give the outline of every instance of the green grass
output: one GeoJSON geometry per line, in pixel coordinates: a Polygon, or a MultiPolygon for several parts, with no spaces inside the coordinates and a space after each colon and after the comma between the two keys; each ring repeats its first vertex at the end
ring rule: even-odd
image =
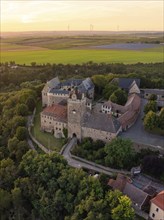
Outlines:
{"type": "Polygon", "coordinates": [[[1,51],[1,62],[4,62],[13,60],[18,64],[31,64],[31,62],[35,62],[39,64],[47,63],[51,63],[76,64],[76,63],[80,64],[86,62],[91,61],[99,63],[103,62],[110,63],[123,63],[127,64],[140,62],[147,63],[154,62],[152,63],[159,62],[163,62],[163,53],[159,51],[140,51],[118,50],[50,50],[46,49],[48,50],[28,51],[1,51]]]}
{"type": "Polygon", "coordinates": [[[49,133],[43,132],[40,130],[40,113],[42,110],[41,102],[40,101],[37,105],[35,118],[34,119],[34,125],[32,129],[32,133],[35,138],[43,145],[48,149],[54,150],[56,151],[60,151],[62,147],[62,139],[56,139],[53,135],[49,133]]]}
{"type": "Polygon", "coordinates": [[[164,130],[161,129],[156,127],[157,128],[155,128],[152,130],[146,130],[150,133],[164,136],[164,130]]]}

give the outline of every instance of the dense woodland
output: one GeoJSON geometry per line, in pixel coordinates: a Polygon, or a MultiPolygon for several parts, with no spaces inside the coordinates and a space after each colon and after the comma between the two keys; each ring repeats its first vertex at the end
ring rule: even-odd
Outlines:
{"type": "MultiPolygon", "coordinates": [[[[73,77],[84,77],[91,76],[96,86],[96,90],[97,96],[103,95],[109,97],[111,91],[107,88],[110,81],[115,77],[124,76],[141,78],[141,87],[153,87],[160,88],[164,87],[164,81],[162,77],[163,71],[162,64],[138,64],[134,65],[112,64],[95,64],[91,62],[81,65],[53,65],[47,64],[42,66],[38,66],[34,63],[30,67],[20,66],[13,68],[14,62],[10,62],[10,67],[7,63],[0,66],[0,150],[0,216],[2,220],[15,219],[39,219],[74,220],[91,220],[95,219],[104,220],[134,220],[134,212],[131,206],[131,202],[128,197],[124,196],[119,191],[112,191],[106,185],[106,179],[102,174],[98,180],[90,176],[82,170],[77,170],[69,167],[64,159],[56,151],[52,154],[48,155],[30,150],[28,145],[27,118],[32,112],[37,102],[41,97],[41,91],[45,82],[50,79],[58,75],[62,79],[73,77]]],[[[99,159],[106,157],[106,163],[112,166],[111,158],[107,151],[105,156],[104,152],[99,150],[103,144],[99,142],[94,146],[93,155],[97,149],[99,159]]],[[[153,158],[145,160],[145,163],[154,163],[153,158]]],[[[118,165],[118,167],[125,167],[125,161],[118,165]]],[[[130,153],[133,155],[133,151],[127,151],[130,153]]]]}

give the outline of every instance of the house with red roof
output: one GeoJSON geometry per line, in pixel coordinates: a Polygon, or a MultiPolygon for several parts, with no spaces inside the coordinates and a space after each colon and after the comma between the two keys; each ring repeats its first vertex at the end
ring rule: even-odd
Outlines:
{"type": "Polygon", "coordinates": [[[164,191],[161,191],[161,192],[157,194],[157,196],[152,199],[151,202],[150,210],[149,215],[149,220],[164,220],[164,191]]]}

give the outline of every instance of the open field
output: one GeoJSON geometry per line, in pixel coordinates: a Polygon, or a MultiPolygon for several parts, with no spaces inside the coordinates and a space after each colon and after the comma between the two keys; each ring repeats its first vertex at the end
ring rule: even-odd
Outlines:
{"type": "Polygon", "coordinates": [[[110,63],[134,63],[141,62],[145,63],[156,62],[163,62],[163,54],[164,46],[157,44],[162,41],[162,35],[158,33],[159,34],[154,35],[132,34],[121,34],[95,35],[90,33],[90,35],[86,36],[67,36],[65,35],[61,36],[51,35],[53,34],[43,36],[41,35],[33,35],[6,37],[2,37],[0,45],[1,47],[0,62],[14,61],[18,64],[31,64],[31,62],[35,62],[39,64],[47,63],[80,64],[86,62],[91,61],[99,63],[103,62],[110,63]],[[121,44],[126,46],[123,48],[106,48],[106,45],[113,45],[113,44],[117,45],[121,44]],[[135,46],[134,50],[129,49],[131,45],[135,46]],[[141,47],[137,49],[137,45],[141,45],[141,47]],[[145,49],[145,45],[150,48],[145,49]],[[104,49],[100,47],[104,45],[104,49]],[[150,45],[154,45],[153,47],[150,45]]]}
{"type": "Polygon", "coordinates": [[[53,150],[60,151],[62,146],[62,141],[61,139],[57,139],[51,134],[43,132],[40,129],[40,113],[42,109],[41,103],[40,101],[37,105],[35,118],[34,119],[34,125],[32,129],[32,133],[35,138],[43,145],[47,148],[53,150]]]}
{"type": "Polygon", "coordinates": [[[149,51],[140,51],[118,50],[45,50],[31,51],[27,50],[29,51],[2,51],[1,54],[1,62],[12,61],[14,61],[19,64],[31,64],[31,62],[35,62],[39,64],[47,63],[51,63],[76,64],[76,63],[80,64],[86,62],[91,61],[99,63],[103,62],[110,63],[126,63],[124,64],[141,62],[145,63],[156,62],[163,62],[163,54],[162,52],[154,51],[155,52],[149,51]]]}

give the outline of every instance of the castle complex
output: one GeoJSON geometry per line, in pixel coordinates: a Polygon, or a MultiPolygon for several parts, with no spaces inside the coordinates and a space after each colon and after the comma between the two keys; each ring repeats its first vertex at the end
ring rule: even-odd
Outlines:
{"type": "Polygon", "coordinates": [[[75,136],[80,140],[85,137],[90,137],[94,140],[98,139],[107,142],[111,140],[117,136],[122,130],[125,130],[132,125],[135,121],[137,117],[140,110],[140,98],[139,94],[140,92],[139,88],[137,84],[137,80],[129,78],[130,82],[127,88],[129,93],[127,103],[123,106],[115,104],[110,101],[103,103],[97,103],[93,102],[94,96],[94,85],[90,78],[82,79],[72,79],[62,82],[59,81],[58,77],[57,77],[47,82],[42,91],[42,104],[44,108],[41,114],[41,128],[43,131],[50,132],[56,137],[59,138],[64,137],[63,129],[68,129],[68,137],[73,138],[71,137],[75,136]]]}

